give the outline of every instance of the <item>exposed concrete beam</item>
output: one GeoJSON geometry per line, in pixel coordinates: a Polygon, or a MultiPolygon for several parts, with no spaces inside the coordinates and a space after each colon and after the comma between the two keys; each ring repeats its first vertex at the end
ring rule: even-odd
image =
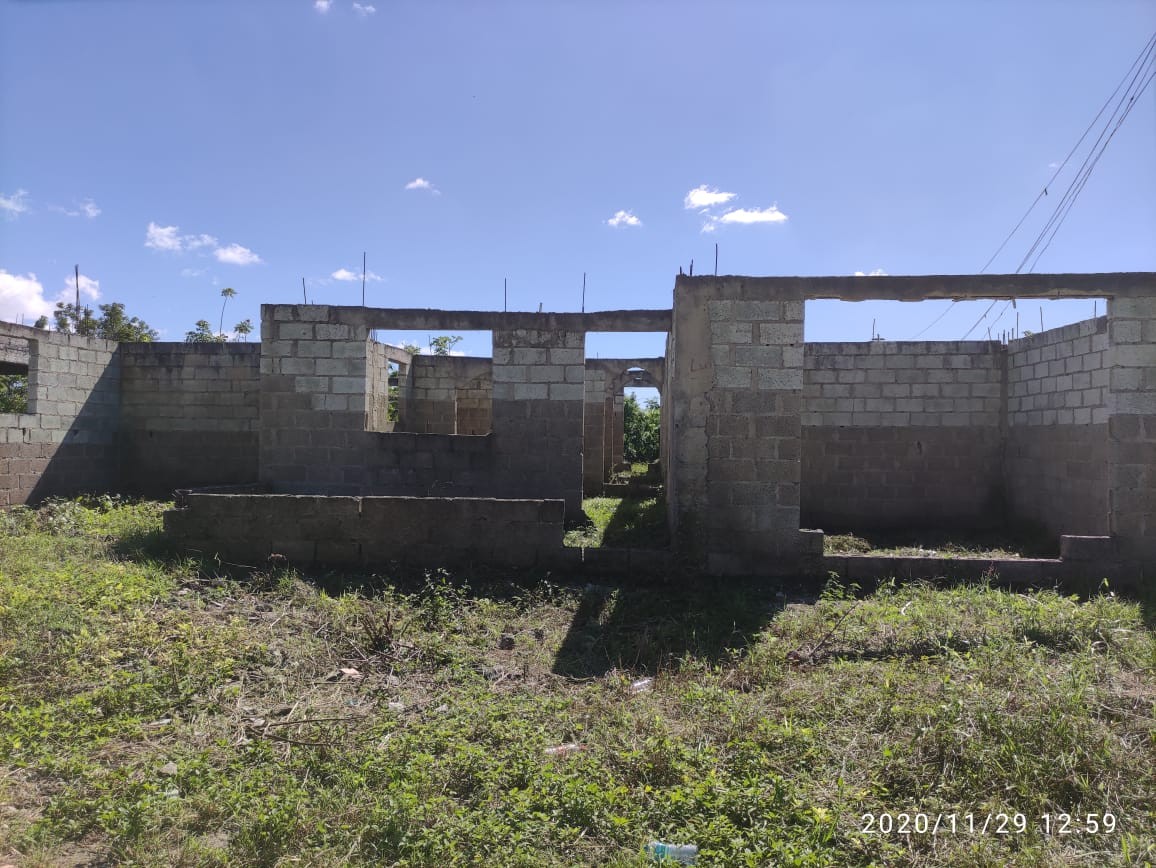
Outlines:
{"type": "Polygon", "coordinates": [[[431,309],[390,309],[330,306],[331,321],[383,330],[491,331],[495,330],[532,329],[580,332],[668,332],[671,326],[671,310],[627,310],[578,313],[463,311],[450,311],[431,309]]]}
{"type": "Polygon", "coordinates": [[[1156,295],[1156,273],[1149,272],[1090,274],[948,275],[825,276],[809,277],[679,276],[676,280],[676,292],[683,287],[710,285],[714,282],[742,283],[744,296],[753,300],[782,298],[835,299],[850,301],[891,300],[911,302],[933,299],[1084,298],[1146,296],[1156,295]]]}

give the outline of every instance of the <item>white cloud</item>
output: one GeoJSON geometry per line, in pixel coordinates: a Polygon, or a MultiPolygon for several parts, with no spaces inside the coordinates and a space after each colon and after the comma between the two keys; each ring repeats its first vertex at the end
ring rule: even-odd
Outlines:
{"type": "MultiPolygon", "coordinates": [[[[362,277],[361,272],[355,272],[345,268],[340,268],[331,274],[331,279],[339,281],[360,281],[362,277]]],[[[365,277],[368,282],[383,281],[382,277],[371,271],[367,271],[365,277]]]]}
{"type": "Polygon", "coordinates": [[[332,4],[332,0],[314,0],[313,6],[317,12],[324,14],[329,11],[332,4]]]}
{"type": "Polygon", "coordinates": [[[630,211],[623,210],[619,210],[610,218],[606,222],[610,227],[630,226],[634,227],[641,226],[641,220],[630,211]]]}
{"type": "Polygon", "coordinates": [[[78,278],[74,275],[65,276],[63,289],[57,295],[57,300],[70,301],[75,302],[77,288],[79,284],[79,291],[82,296],[94,301],[101,297],[99,280],[93,279],[81,273],[78,278]]]}
{"type": "Polygon", "coordinates": [[[189,278],[202,276],[206,273],[206,269],[183,268],[180,272],[181,277],[189,278]]]}
{"type": "Polygon", "coordinates": [[[718,222],[725,223],[749,224],[764,223],[782,223],[788,220],[787,215],[780,211],[776,204],[764,209],[749,209],[741,208],[732,210],[725,213],[718,218],[718,222]]]}
{"type": "Polygon", "coordinates": [[[867,273],[860,271],[856,271],[853,276],[859,277],[868,276],[888,276],[887,272],[881,268],[877,268],[867,273]]]}
{"type": "Polygon", "coordinates": [[[262,263],[261,258],[251,250],[238,244],[234,243],[224,247],[219,247],[214,250],[214,254],[218,261],[223,263],[244,266],[262,263]]]}
{"type": "Polygon", "coordinates": [[[249,265],[262,263],[261,258],[250,249],[235,243],[223,246],[219,245],[217,237],[206,234],[180,234],[179,226],[162,226],[150,221],[146,230],[145,246],[152,249],[176,253],[195,251],[209,247],[216,259],[221,263],[237,265],[249,265]]]}
{"type": "Polygon", "coordinates": [[[42,315],[50,316],[53,310],[53,304],[44,298],[44,289],[33,272],[23,275],[11,274],[0,268],[0,320],[16,322],[23,316],[26,322],[30,319],[34,320],[42,315]]]}
{"type": "Polygon", "coordinates": [[[708,221],[709,222],[704,223],[701,230],[702,233],[712,233],[716,231],[716,223],[708,221]]]}
{"type": "Polygon", "coordinates": [[[176,252],[182,251],[182,241],[178,234],[179,228],[175,226],[160,226],[150,221],[146,230],[145,246],[153,249],[176,252]]]}
{"type": "Polygon", "coordinates": [[[406,190],[421,190],[428,191],[435,195],[440,195],[440,191],[429,181],[421,177],[418,177],[407,183],[404,188],[406,190]]]}
{"type": "Polygon", "coordinates": [[[683,206],[687,209],[702,209],[724,204],[734,198],[737,194],[729,192],[721,192],[716,188],[709,188],[705,184],[686,193],[683,206]]]}
{"type": "Polygon", "coordinates": [[[0,194],[0,210],[4,211],[9,217],[15,217],[28,211],[27,198],[28,194],[26,190],[18,189],[15,193],[10,195],[0,194]]]}
{"type": "Polygon", "coordinates": [[[85,217],[89,219],[94,219],[103,212],[92,199],[86,199],[73,209],[56,206],[49,206],[50,210],[53,210],[71,217],[85,217]]]}
{"type": "MultiPolygon", "coordinates": [[[[11,274],[0,268],[0,320],[19,321],[21,315],[28,324],[43,315],[51,317],[57,301],[71,303],[75,301],[77,284],[73,274],[64,276],[62,288],[54,298],[45,298],[43,286],[33,272],[23,275],[11,274]]],[[[79,279],[80,295],[93,302],[101,297],[99,281],[81,273],[79,279]]]]}
{"type": "Polygon", "coordinates": [[[217,244],[217,239],[211,235],[203,234],[191,235],[184,236],[181,238],[185,250],[195,250],[204,247],[215,247],[217,244]]]}
{"type": "Polygon", "coordinates": [[[1061,165],[1058,161],[1053,161],[1048,164],[1047,168],[1053,170],[1058,169],[1061,165]]]}
{"type": "Polygon", "coordinates": [[[373,5],[367,4],[362,4],[354,1],[352,4],[353,9],[362,17],[366,17],[375,13],[376,9],[373,5]]]}

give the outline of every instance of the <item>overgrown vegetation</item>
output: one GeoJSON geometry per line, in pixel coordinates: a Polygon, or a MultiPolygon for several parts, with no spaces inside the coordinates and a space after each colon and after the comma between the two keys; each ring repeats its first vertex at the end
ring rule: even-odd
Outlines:
{"type": "Polygon", "coordinates": [[[1035,528],[1022,528],[1012,532],[973,532],[936,530],[919,533],[849,533],[824,535],[824,553],[831,555],[856,554],[868,554],[876,556],[957,558],[964,557],[1000,559],[1011,559],[1025,557],[1058,557],[1058,539],[1035,528]]]}
{"type": "Polygon", "coordinates": [[[641,847],[651,839],[698,844],[701,865],[1142,865],[1156,860],[1153,753],[1156,724],[1156,643],[1141,606],[1105,594],[1084,602],[1052,592],[1012,594],[981,586],[942,590],[888,585],[864,600],[834,582],[817,598],[786,597],[772,589],[715,583],[704,589],[588,587],[446,574],[382,577],[301,576],[284,568],[232,579],[211,564],[162,557],[158,505],[99,500],[0,515],[0,860],[26,865],[101,863],[165,865],[644,865],[641,847]],[[957,814],[956,834],[863,835],[862,814],[957,814]],[[1115,816],[1114,833],[1044,835],[1040,817],[1061,812],[1115,816]],[[1029,819],[1023,834],[966,833],[963,816],[1018,811],[1029,819]]]}
{"type": "Polygon", "coordinates": [[[0,375],[0,413],[14,413],[19,414],[26,413],[28,409],[28,377],[25,373],[0,375]]]}
{"type": "Polygon", "coordinates": [[[640,405],[634,394],[627,394],[624,401],[623,413],[624,429],[624,452],[626,460],[630,462],[651,462],[658,460],[660,445],[660,421],[661,411],[658,401],[654,399],[648,399],[644,405],[640,405]]]}
{"type": "Polygon", "coordinates": [[[158,333],[139,317],[127,317],[124,304],[119,302],[99,305],[100,316],[94,316],[90,308],[71,303],[58,302],[53,315],[57,331],[121,342],[151,342],[157,339],[158,333]]]}
{"type": "Polygon", "coordinates": [[[662,497],[639,498],[619,497],[596,497],[583,500],[583,511],[589,521],[583,525],[566,533],[565,542],[567,546],[638,548],[664,548],[669,546],[665,502],[662,497]]]}

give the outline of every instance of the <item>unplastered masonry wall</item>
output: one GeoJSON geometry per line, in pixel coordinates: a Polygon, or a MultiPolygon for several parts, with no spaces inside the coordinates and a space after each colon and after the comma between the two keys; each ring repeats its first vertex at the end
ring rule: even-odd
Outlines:
{"type": "Polygon", "coordinates": [[[28,341],[29,387],[30,404],[28,414],[0,414],[0,507],[38,501],[53,495],[70,495],[80,491],[113,490],[117,485],[116,430],[118,425],[120,368],[115,343],[98,339],[66,335],[0,322],[0,334],[28,341]]]}
{"type": "Polygon", "coordinates": [[[801,521],[806,526],[828,530],[915,527],[955,522],[999,524],[1003,519],[1001,471],[1005,350],[999,342],[870,342],[860,343],[815,343],[804,345],[801,521]]]}
{"type": "Polygon", "coordinates": [[[1008,434],[1005,463],[1008,504],[1015,516],[1036,522],[1055,534],[1099,534],[1108,533],[1108,393],[1110,372],[1107,317],[1101,317],[1011,341],[1008,346],[1008,434]]]}
{"type": "Polygon", "coordinates": [[[495,463],[494,487],[502,497],[543,497],[564,499],[568,516],[577,516],[581,510],[583,454],[583,409],[585,393],[585,334],[579,331],[517,328],[493,331],[493,434],[495,463]]]}
{"type": "Polygon", "coordinates": [[[165,514],[165,528],[179,545],[202,554],[215,554],[232,563],[262,565],[272,552],[284,555],[296,563],[317,562],[338,565],[378,564],[395,561],[426,566],[478,562],[515,566],[532,566],[557,553],[562,547],[564,506],[561,500],[500,500],[472,498],[331,497],[268,495],[187,494],[178,501],[178,508],[165,514]]]}
{"type": "Polygon", "coordinates": [[[262,307],[262,346],[259,430],[260,442],[259,479],[278,493],[337,495],[471,496],[492,493],[490,438],[367,430],[367,395],[371,378],[368,369],[372,344],[367,341],[369,331],[362,309],[296,305],[267,305],[262,307]]]}
{"type": "Polygon", "coordinates": [[[485,358],[455,356],[415,355],[412,360],[412,372],[404,412],[398,422],[397,430],[427,433],[458,434],[483,434],[489,432],[492,389],[491,359],[485,358]]]}
{"type": "Polygon", "coordinates": [[[389,358],[385,345],[370,340],[367,344],[367,386],[366,429],[372,431],[386,432],[394,430],[395,424],[389,420],[389,358]]]}
{"type": "Polygon", "coordinates": [[[179,487],[249,483],[257,480],[260,345],[256,343],[156,343],[121,343],[121,418],[119,439],[122,489],[132,493],[164,497],[179,487]]]}

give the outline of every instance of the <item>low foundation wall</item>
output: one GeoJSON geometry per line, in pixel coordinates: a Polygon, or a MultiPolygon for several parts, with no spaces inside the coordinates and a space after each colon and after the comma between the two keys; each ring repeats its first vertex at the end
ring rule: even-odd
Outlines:
{"type": "Polygon", "coordinates": [[[560,500],[507,500],[478,498],[338,497],[261,494],[222,494],[187,492],[178,499],[178,508],[165,513],[165,530],[179,546],[240,565],[263,566],[270,554],[281,553],[293,564],[320,563],[347,566],[397,562],[426,566],[477,563],[511,566],[531,566],[548,562],[562,546],[564,502],[560,500]]]}

